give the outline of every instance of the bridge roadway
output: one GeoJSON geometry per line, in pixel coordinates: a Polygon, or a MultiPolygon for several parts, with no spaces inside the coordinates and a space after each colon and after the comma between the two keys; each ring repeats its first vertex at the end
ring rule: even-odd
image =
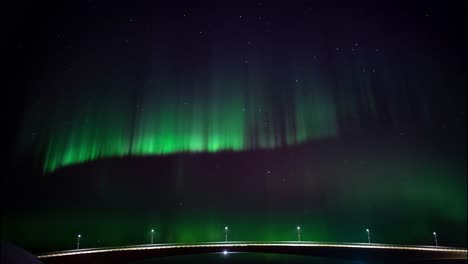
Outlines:
{"type": "Polygon", "coordinates": [[[277,253],[282,254],[295,254],[325,257],[341,258],[348,260],[387,261],[393,263],[402,263],[408,261],[423,261],[456,260],[466,264],[467,256],[467,249],[445,247],[423,246],[407,246],[387,244],[343,243],[297,242],[269,242],[238,241],[234,242],[218,242],[190,244],[152,244],[107,248],[93,248],[74,250],[55,252],[39,255],[38,258],[45,263],[127,263],[162,256],[171,256],[208,253],[223,253],[227,254],[237,252],[277,253]]]}

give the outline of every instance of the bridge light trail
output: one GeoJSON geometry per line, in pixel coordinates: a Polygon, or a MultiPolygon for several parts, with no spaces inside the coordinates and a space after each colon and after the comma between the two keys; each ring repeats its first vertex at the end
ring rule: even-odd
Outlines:
{"type": "Polygon", "coordinates": [[[438,247],[437,235],[436,232],[433,232],[434,239],[435,243],[435,246],[438,247]]]}
{"type": "Polygon", "coordinates": [[[151,244],[153,244],[153,243],[154,239],[153,241],[154,235],[154,229],[151,229],[151,244]]]}
{"type": "Polygon", "coordinates": [[[220,253],[220,249],[228,247],[240,251],[244,248],[249,247],[263,248],[272,247],[292,247],[315,248],[345,248],[368,249],[400,250],[405,251],[417,251],[459,254],[465,256],[468,252],[466,249],[440,247],[414,246],[409,246],[385,244],[375,244],[371,245],[361,244],[339,244],[317,243],[295,243],[275,242],[265,243],[252,241],[252,242],[233,243],[211,244],[173,244],[149,246],[133,246],[114,248],[99,248],[77,251],[73,250],[69,251],[53,252],[38,256],[39,259],[44,259],[48,258],[69,256],[91,254],[96,254],[114,252],[139,251],[154,250],[186,249],[211,248],[220,253]]]}

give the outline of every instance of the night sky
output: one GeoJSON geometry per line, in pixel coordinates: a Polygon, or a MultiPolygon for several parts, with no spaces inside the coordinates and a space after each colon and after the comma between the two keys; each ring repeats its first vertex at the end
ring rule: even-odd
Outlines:
{"type": "Polygon", "coordinates": [[[83,234],[82,247],[109,246],[148,243],[150,229],[155,228],[157,242],[219,241],[224,239],[224,226],[229,226],[231,240],[296,240],[296,226],[300,225],[303,240],[324,241],[367,242],[365,228],[370,228],[375,243],[432,244],[432,232],[437,231],[440,245],[467,246],[466,98],[466,19],[460,6],[445,4],[392,4],[364,2],[345,5],[303,1],[252,1],[244,5],[218,1],[204,3],[156,1],[88,1],[42,2],[11,2],[7,9],[11,16],[8,30],[6,95],[3,99],[6,116],[7,165],[2,177],[2,238],[36,252],[73,248],[77,233],[83,234]]]}

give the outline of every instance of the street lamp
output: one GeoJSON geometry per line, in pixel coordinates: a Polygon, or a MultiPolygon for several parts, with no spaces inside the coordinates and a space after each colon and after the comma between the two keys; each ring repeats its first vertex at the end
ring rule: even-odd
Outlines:
{"type": "Polygon", "coordinates": [[[224,229],[225,231],[225,242],[227,242],[228,236],[227,238],[228,234],[228,228],[226,225],[224,229]]]}
{"type": "Polygon", "coordinates": [[[300,236],[300,226],[297,226],[298,242],[299,241],[300,242],[301,241],[300,236]]]}
{"type": "Polygon", "coordinates": [[[433,233],[435,244],[435,246],[438,247],[437,234],[438,233],[434,232],[433,233]]]}
{"type": "Polygon", "coordinates": [[[153,244],[153,243],[154,239],[153,241],[154,235],[154,229],[151,229],[151,244],[153,244]]]}
{"type": "Polygon", "coordinates": [[[79,249],[81,235],[79,233],[77,236],[77,249],[79,249]]]}
{"type": "Polygon", "coordinates": [[[368,229],[366,229],[368,240],[368,244],[370,244],[370,230],[368,229]]]}

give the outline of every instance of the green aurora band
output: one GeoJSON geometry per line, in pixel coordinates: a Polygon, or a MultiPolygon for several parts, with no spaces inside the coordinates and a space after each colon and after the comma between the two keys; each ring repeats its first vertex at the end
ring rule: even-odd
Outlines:
{"type": "Polygon", "coordinates": [[[326,86],[317,84],[304,78],[300,82],[293,79],[283,86],[293,88],[279,95],[267,90],[267,84],[260,82],[257,78],[241,81],[246,75],[231,69],[224,69],[199,86],[195,80],[190,86],[181,83],[165,81],[163,75],[158,82],[152,81],[146,84],[141,95],[135,100],[119,88],[105,89],[100,93],[95,91],[91,94],[65,95],[61,98],[62,102],[57,104],[44,142],[45,156],[43,168],[44,172],[52,172],[58,168],[101,158],[131,155],[161,155],[177,153],[199,152],[240,151],[256,149],[269,149],[296,144],[315,139],[333,137],[338,135],[337,115],[333,99],[326,86]],[[207,84],[209,88],[198,87],[207,84]],[[185,90],[181,92],[182,85],[185,90]]]}
{"type": "Polygon", "coordinates": [[[59,63],[50,62],[51,69],[45,69],[41,80],[36,83],[36,87],[49,87],[49,94],[43,93],[33,98],[32,103],[25,112],[21,140],[25,152],[33,151],[42,164],[43,172],[49,173],[66,166],[109,157],[160,155],[198,152],[243,151],[284,147],[315,140],[339,137],[348,133],[368,132],[369,126],[399,132],[415,126],[428,131],[441,123],[436,119],[440,104],[459,112],[460,97],[439,94],[448,85],[456,88],[464,83],[457,72],[440,71],[434,63],[426,63],[424,54],[411,54],[404,66],[399,60],[386,57],[384,51],[378,52],[364,48],[355,54],[345,54],[319,46],[309,50],[291,50],[287,56],[277,53],[277,47],[244,51],[234,48],[238,43],[228,38],[219,38],[206,48],[200,49],[200,54],[184,54],[178,49],[170,48],[170,41],[153,42],[151,55],[141,62],[141,76],[129,76],[126,66],[102,66],[100,54],[93,58],[75,58],[76,73],[66,73],[61,79],[54,75],[59,63]],[[409,78],[404,72],[419,68],[409,78]],[[425,77],[426,73],[432,74],[430,80],[425,77]],[[446,79],[454,79],[453,83],[447,83],[446,79]],[[315,54],[329,54],[321,57],[315,54]],[[192,58],[188,62],[184,56],[192,58]]]}
{"type": "MultiPolygon", "coordinates": [[[[184,152],[202,152],[239,151],[259,148],[268,149],[302,142],[313,139],[329,137],[338,135],[334,105],[316,102],[317,98],[310,95],[297,95],[294,109],[286,118],[285,123],[276,123],[271,111],[274,106],[266,104],[259,105],[255,102],[248,102],[247,98],[232,88],[228,92],[215,90],[205,97],[227,98],[225,100],[195,99],[193,103],[178,102],[178,98],[172,94],[163,95],[164,99],[151,96],[143,103],[136,120],[132,120],[130,115],[109,109],[100,109],[90,110],[80,119],[69,126],[65,126],[55,129],[47,145],[47,152],[44,165],[44,171],[49,172],[61,167],[105,157],[132,155],[160,155],[184,152]]],[[[297,88],[296,93],[304,92],[297,88]]]]}

